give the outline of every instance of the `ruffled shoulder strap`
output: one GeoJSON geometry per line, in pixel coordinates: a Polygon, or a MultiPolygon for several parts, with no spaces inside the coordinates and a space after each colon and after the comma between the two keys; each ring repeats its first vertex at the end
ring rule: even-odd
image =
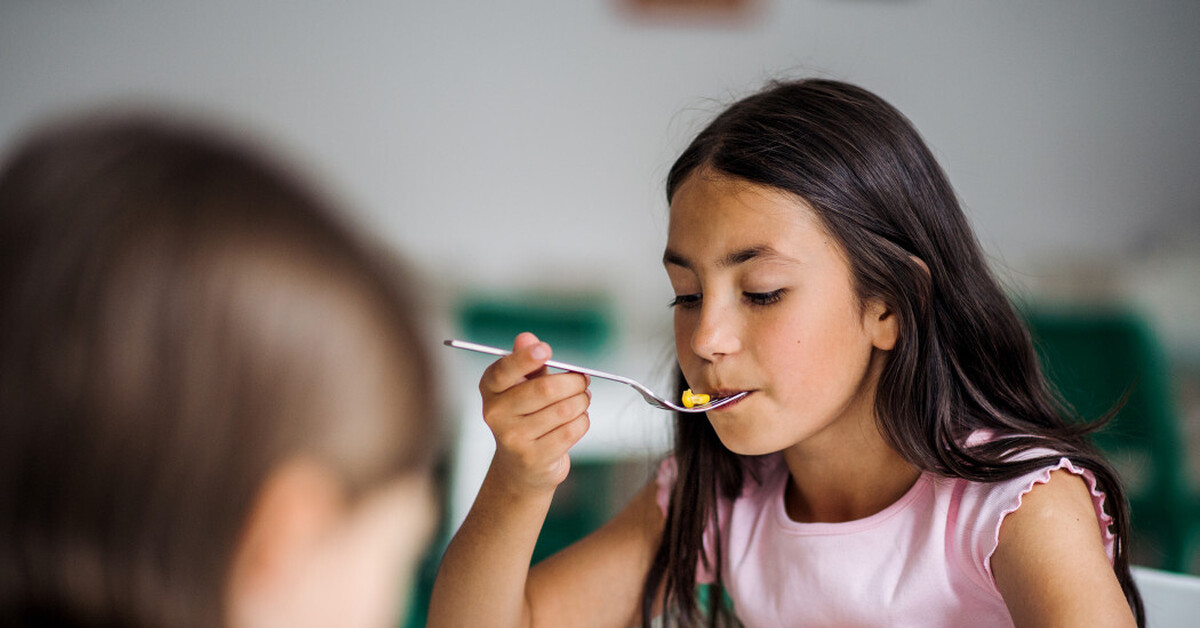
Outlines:
{"type": "MultiPolygon", "coordinates": [[[[1078,466],[1066,457],[1062,457],[1055,463],[1013,479],[994,482],[962,482],[958,496],[955,500],[957,506],[955,519],[958,523],[960,537],[961,559],[968,563],[966,571],[974,576],[982,587],[997,593],[991,566],[991,558],[997,548],[1001,526],[1006,516],[1020,508],[1023,497],[1037,484],[1048,482],[1053,471],[1064,469],[1084,479],[1090,491],[1097,521],[1110,562],[1114,559],[1115,536],[1111,529],[1112,519],[1104,510],[1105,494],[1098,488],[1096,478],[1091,471],[1078,466]]],[[[1053,455],[1051,451],[1034,451],[1022,456],[1053,455]]]]}

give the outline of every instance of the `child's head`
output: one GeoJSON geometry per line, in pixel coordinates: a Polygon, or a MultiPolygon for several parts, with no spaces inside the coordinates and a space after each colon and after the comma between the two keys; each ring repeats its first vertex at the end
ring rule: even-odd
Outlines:
{"type": "Polygon", "coordinates": [[[410,294],[394,267],[349,231],[299,182],[242,147],[199,130],[144,117],[86,119],[44,131],[18,149],[0,175],[0,375],[0,616],[81,625],[196,626],[303,623],[274,613],[287,609],[315,625],[333,625],[319,614],[340,603],[338,625],[389,625],[434,515],[426,484],[436,417],[429,373],[410,294]],[[374,624],[353,624],[362,611],[374,624]]]}
{"type": "MultiPolygon", "coordinates": [[[[678,466],[662,541],[644,589],[644,618],[662,590],[687,614],[694,607],[696,563],[701,556],[719,573],[720,543],[713,557],[704,552],[705,530],[715,512],[717,494],[735,499],[746,475],[740,455],[786,449],[814,431],[805,427],[806,413],[819,418],[849,416],[874,422],[885,444],[918,469],[981,482],[1011,478],[1022,470],[1006,456],[1043,445],[1070,457],[1092,471],[1110,498],[1119,537],[1127,539],[1127,517],[1116,475],[1085,439],[1087,428],[1069,424],[1042,377],[1028,333],[990,270],[947,178],[911,123],[886,101],[861,88],[827,79],[776,83],[733,104],[704,128],[673,165],[666,184],[671,213],[666,263],[677,293],[676,342],[680,365],[678,391],[699,384],[699,393],[730,393],[766,382],[767,395],[752,394],[700,421],[688,415],[677,416],[674,458],[678,466]],[[798,290],[829,289],[830,300],[808,298],[813,307],[780,307],[777,281],[760,282],[710,270],[708,292],[691,268],[693,251],[712,270],[735,266],[762,254],[744,234],[752,232],[773,251],[794,246],[820,252],[819,280],[798,290]],[[719,363],[744,348],[748,340],[757,347],[749,369],[720,368],[719,363]],[[965,446],[966,437],[980,428],[992,432],[995,445],[965,446]]],[[[1118,577],[1130,592],[1126,556],[1117,552],[1118,577]]],[[[833,440],[854,430],[833,433],[833,440]]]]}
{"type": "MultiPolygon", "coordinates": [[[[732,105],[705,128],[676,161],[667,180],[668,201],[693,177],[721,177],[766,187],[794,197],[815,214],[821,226],[847,258],[855,292],[863,308],[877,301],[894,317],[899,334],[882,367],[875,403],[887,437],[909,458],[921,458],[933,429],[949,428],[946,438],[962,437],[970,424],[931,426],[935,401],[913,391],[940,390],[976,394],[969,385],[981,378],[1003,385],[1013,377],[1038,376],[1029,366],[1028,338],[988,267],[948,180],[913,125],[891,105],[865,89],[828,79],[777,83],[732,105]],[[988,362],[978,360],[992,344],[988,362]]],[[[1001,403],[1005,412],[1020,406],[1020,399],[979,399],[980,404],[1001,403]]]]}

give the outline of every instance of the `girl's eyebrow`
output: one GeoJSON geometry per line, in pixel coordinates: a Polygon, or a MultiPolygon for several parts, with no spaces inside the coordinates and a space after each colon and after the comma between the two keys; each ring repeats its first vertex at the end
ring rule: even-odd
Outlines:
{"type": "MultiPolygon", "coordinates": [[[[783,256],[770,246],[764,245],[756,245],[729,253],[719,260],[717,264],[719,268],[726,268],[738,265],[756,259],[771,259],[785,261],[792,261],[791,259],[783,256]]],[[[663,260],[663,265],[673,265],[692,270],[693,266],[692,262],[682,255],[668,248],[664,251],[663,260]]]]}

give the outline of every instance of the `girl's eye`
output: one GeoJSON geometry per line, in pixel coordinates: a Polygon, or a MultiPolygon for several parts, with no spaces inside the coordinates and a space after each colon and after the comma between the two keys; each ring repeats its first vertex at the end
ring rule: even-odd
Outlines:
{"type": "Polygon", "coordinates": [[[744,292],[743,294],[747,301],[753,305],[762,306],[770,305],[776,303],[781,300],[787,290],[782,288],[780,289],[764,293],[744,292]]]}
{"type": "Polygon", "coordinates": [[[691,308],[696,307],[700,304],[701,295],[697,294],[692,294],[688,295],[677,295],[670,301],[669,306],[673,308],[681,307],[682,308],[691,308]]]}

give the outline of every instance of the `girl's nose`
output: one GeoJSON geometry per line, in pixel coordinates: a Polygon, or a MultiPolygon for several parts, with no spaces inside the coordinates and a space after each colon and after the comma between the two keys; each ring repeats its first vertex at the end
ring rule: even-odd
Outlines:
{"type": "Polygon", "coordinates": [[[705,360],[714,361],[722,356],[734,353],[741,347],[733,315],[727,306],[707,300],[702,306],[698,322],[692,334],[691,346],[694,353],[705,360]]]}

